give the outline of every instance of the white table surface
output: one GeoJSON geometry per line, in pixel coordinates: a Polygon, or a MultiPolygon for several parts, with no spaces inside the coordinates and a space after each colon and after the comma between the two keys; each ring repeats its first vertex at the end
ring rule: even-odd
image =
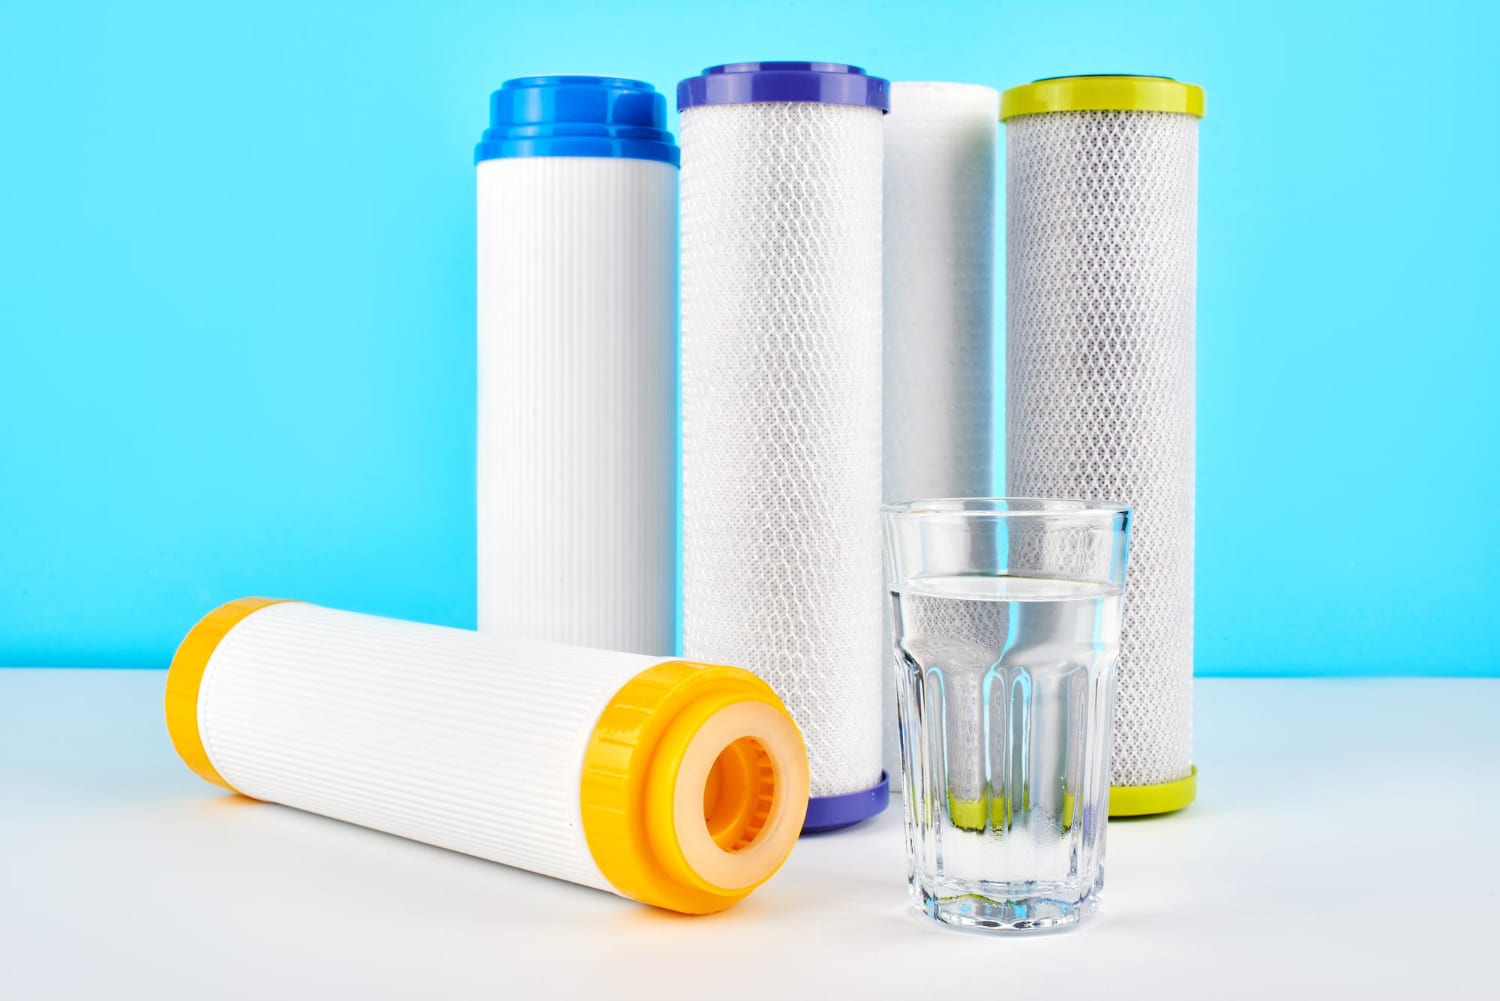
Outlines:
{"type": "Polygon", "coordinates": [[[1054,997],[1173,998],[1500,998],[1500,680],[1200,680],[1196,704],[1200,800],[1179,816],[1111,824],[1104,905],[1080,929],[1003,937],[941,928],[914,913],[907,902],[898,809],[848,832],[803,839],[782,872],[738,907],[708,919],[673,916],[600,893],[272,805],[221,795],[176,760],[160,717],[161,671],[0,670],[0,998],[300,999],[459,998],[950,998],[963,1001],[1054,997]]]}

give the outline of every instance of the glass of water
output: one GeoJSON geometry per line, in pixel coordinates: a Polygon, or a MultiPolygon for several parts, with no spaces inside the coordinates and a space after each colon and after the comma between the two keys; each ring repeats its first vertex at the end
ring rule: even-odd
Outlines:
{"type": "Polygon", "coordinates": [[[909,886],[916,907],[942,923],[989,929],[1033,929],[1074,924],[1097,908],[1102,881],[1109,789],[1114,687],[1131,511],[1121,504],[1062,500],[986,498],[930,500],[888,506],[883,510],[902,758],[909,886]]]}

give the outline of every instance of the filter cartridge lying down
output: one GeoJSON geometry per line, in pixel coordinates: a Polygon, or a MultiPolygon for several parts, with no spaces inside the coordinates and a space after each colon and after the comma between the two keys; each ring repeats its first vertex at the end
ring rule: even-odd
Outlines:
{"type": "Polygon", "coordinates": [[[807,760],[799,732],[767,684],[740,669],[527,641],[333,610],[309,604],[249,598],[226,604],[205,617],[183,640],[168,674],[165,700],[168,729],[179,755],[199,776],[236,792],[617,894],[670,910],[696,914],[727,909],[775,873],[790,852],[802,825],[808,798],[807,760]]]}

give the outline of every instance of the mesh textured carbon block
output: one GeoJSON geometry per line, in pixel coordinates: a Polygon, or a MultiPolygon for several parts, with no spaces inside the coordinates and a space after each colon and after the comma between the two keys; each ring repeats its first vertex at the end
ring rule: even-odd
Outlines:
{"type": "MultiPolygon", "coordinates": [[[[891,85],[891,111],[885,118],[884,206],[884,396],[883,400],[884,498],[889,503],[936,497],[987,496],[992,493],[994,221],[998,91],[978,85],[936,82],[896,82],[891,85]]],[[[894,680],[888,669],[883,678],[885,712],[884,757],[893,789],[900,789],[901,776],[894,680]]]]}
{"type": "Polygon", "coordinates": [[[810,103],[760,103],[691,107],[682,111],[682,350],[684,655],[749,668],[774,686],[802,730],[808,747],[814,797],[863,791],[878,784],[881,772],[882,604],[878,512],[881,499],[881,322],[882,114],[878,108],[810,103]]]}
{"type": "Polygon", "coordinates": [[[1193,649],[1194,417],[1194,308],[1198,121],[1191,115],[1140,111],[1070,111],[1020,115],[1007,122],[1007,207],[1006,492],[1014,496],[1052,496],[1125,501],[1135,508],[1118,680],[1113,767],[1114,786],[1138,786],[1184,779],[1191,771],[1191,697],[1193,649]]]}

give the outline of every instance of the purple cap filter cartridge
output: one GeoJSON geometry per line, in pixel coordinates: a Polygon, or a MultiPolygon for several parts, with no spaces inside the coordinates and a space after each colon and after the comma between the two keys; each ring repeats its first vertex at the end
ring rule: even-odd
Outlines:
{"type": "Polygon", "coordinates": [[[715,66],[678,85],[682,154],[682,350],[684,654],[748,668],[775,687],[803,732],[810,758],[812,796],[805,830],[843,827],[881,811],[888,801],[881,756],[881,692],[886,666],[881,634],[882,193],[883,115],[888,106],[888,84],[849,65],[809,62],[761,62],[715,66]]]}

